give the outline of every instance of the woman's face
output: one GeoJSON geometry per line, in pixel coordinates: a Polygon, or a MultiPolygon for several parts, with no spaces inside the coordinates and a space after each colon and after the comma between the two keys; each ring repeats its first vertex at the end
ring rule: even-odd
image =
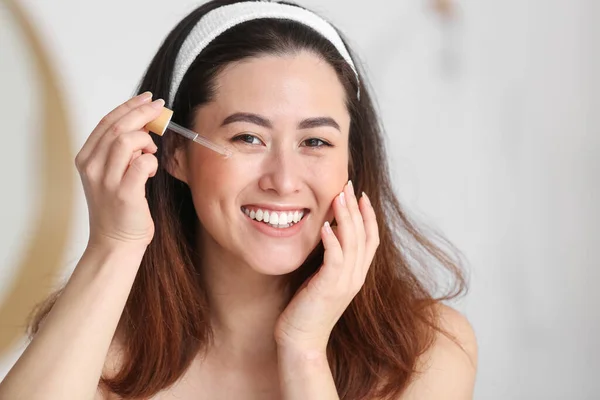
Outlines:
{"type": "Polygon", "coordinates": [[[273,275],[289,273],[301,265],[320,240],[320,230],[325,220],[332,220],[331,203],[348,179],[348,144],[350,117],[346,107],[344,90],[333,68],[326,62],[309,52],[301,52],[293,55],[252,58],[227,66],[217,78],[215,99],[197,111],[194,130],[215,142],[233,149],[233,156],[226,158],[199,145],[191,143],[180,157],[182,168],[178,174],[190,186],[196,211],[203,228],[201,236],[203,251],[215,251],[228,259],[232,256],[258,272],[273,275]]]}

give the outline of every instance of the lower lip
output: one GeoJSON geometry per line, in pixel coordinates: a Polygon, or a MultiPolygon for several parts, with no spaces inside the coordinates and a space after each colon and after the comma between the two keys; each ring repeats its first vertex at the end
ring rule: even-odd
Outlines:
{"type": "Polygon", "coordinates": [[[244,217],[258,230],[263,233],[271,237],[284,238],[293,236],[299,232],[307,216],[307,212],[300,221],[291,226],[287,228],[276,228],[266,223],[257,221],[251,218],[244,213],[243,212],[244,217]]]}

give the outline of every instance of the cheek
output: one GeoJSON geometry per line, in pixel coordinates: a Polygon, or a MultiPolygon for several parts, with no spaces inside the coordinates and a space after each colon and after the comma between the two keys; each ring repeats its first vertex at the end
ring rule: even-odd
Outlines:
{"type": "Polygon", "coordinates": [[[234,158],[226,159],[219,155],[209,150],[200,149],[190,153],[188,165],[188,184],[192,192],[195,204],[207,210],[216,211],[221,208],[221,204],[235,196],[239,191],[239,187],[241,183],[240,167],[234,158]]]}
{"type": "Polygon", "coordinates": [[[341,153],[334,156],[324,157],[306,164],[307,171],[309,171],[311,186],[317,194],[319,203],[331,205],[334,199],[343,189],[348,180],[348,155],[341,153]]]}
{"type": "Polygon", "coordinates": [[[203,197],[198,201],[204,204],[208,204],[212,208],[215,204],[233,200],[249,182],[256,178],[251,172],[258,171],[257,164],[257,158],[247,157],[243,157],[235,154],[229,158],[225,158],[207,149],[201,148],[195,150],[189,155],[188,170],[188,183],[195,197],[203,197]]]}

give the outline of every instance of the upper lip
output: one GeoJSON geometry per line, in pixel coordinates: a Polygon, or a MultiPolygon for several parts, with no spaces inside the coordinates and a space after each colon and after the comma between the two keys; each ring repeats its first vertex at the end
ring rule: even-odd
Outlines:
{"type": "Polygon", "coordinates": [[[302,210],[307,211],[308,209],[306,207],[294,205],[271,204],[257,203],[250,204],[246,204],[241,207],[248,208],[257,208],[265,210],[284,211],[293,211],[302,210]]]}

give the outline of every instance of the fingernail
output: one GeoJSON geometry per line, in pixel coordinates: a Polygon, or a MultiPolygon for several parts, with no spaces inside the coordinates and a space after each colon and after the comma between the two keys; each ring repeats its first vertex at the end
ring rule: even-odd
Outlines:
{"type": "Polygon", "coordinates": [[[328,222],[327,220],[324,224],[325,229],[328,234],[332,234],[333,232],[330,226],[329,220],[328,222]]]}
{"type": "Polygon", "coordinates": [[[139,95],[140,101],[145,102],[149,101],[152,97],[152,93],[149,91],[147,91],[139,95]]]}
{"type": "Polygon", "coordinates": [[[368,196],[367,196],[365,192],[362,192],[362,197],[364,197],[365,201],[369,204],[370,204],[370,200],[368,196]]]}
{"type": "Polygon", "coordinates": [[[165,103],[166,102],[162,99],[156,99],[158,100],[154,100],[151,104],[153,108],[159,109],[163,107],[165,103]]]}
{"type": "Polygon", "coordinates": [[[341,205],[344,206],[346,206],[346,201],[344,192],[341,192],[339,196],[341,205]]]}

